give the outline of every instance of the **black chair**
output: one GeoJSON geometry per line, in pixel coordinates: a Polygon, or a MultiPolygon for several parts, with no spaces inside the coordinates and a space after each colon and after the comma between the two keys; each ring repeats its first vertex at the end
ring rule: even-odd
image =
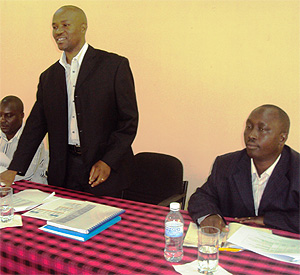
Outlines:
{"type": "Polygon", "coordinates": [[[181,208],[184,209],[188,184],[188,181],[183,181],[183,166],[180,160],[173,156],[159,153],[144,152],[136,154],[134,157],[135,161],[135,167],[136,179],[130,187],[123,191],[122,197],[125,199],[152,204],[164,206],[169,206],[170,203],[176,201],[181,203],[181,208]]]}

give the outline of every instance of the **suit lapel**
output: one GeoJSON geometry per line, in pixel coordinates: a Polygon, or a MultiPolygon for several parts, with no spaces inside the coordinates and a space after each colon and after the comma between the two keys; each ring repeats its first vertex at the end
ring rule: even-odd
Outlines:
{"type": "MultiPolygon", "coordinates": [[[[83,59],[78,76],[76,86],[76,90],[78,89],[85,80],[90,73],[93,69],[96,61],[95,56],[96,56],[96,52],[94,48],[90,46],[89,46],[87,51],[83,59]]],[[[75,92],[76,94],[76,91],[75,92]]]]}
{"type": "Polygon", "coordinates": [[[259,207],[259,213],[265,209],[268,208],[268,205],[275,200],[278,196],[278,194],[282,193],[283,191],[288,189],[289,181],[285,176],[287,172],[289,163],[289,156],[285,149],[284,151],[283,149],[281,156],[281,157],[270,178],[264,191],[259,207]]]}
{"type": "Polygon", "coordinates": [[[54,65],[53,69],[55,72],[55,73],[51,79],[53,87],[55,87],[55,89],[53,89],[53,91],[58,93],[59,97],[63,93],[67,99],[67,92],[66,81],[65,70],[63,66],[57,61],[54,65]]]}
{"type": "Polygon", "coordinates": [[[58,64],[58,73],[57,73],[59,89],[57,90],[62,91],[63,91],[63,94],[64,100],[67,106],[67,91],[66,80],[65,71],[64,67],[60,64],[58,64]]]}
{"type": "Polygon", "coordinates": [[[253,213],[253,217],[255,215],[254,208],[254,204],[252,187],[251,172],[251,165],[250,160],[246,153],[245,151],[237,166],[237,172],[233,174],[233,178],[234,184],[235,184],[242,201],[245,205],[249,212],[249,213],[253,213]]]}
{"type": "Polygon", "coordinates": [[[64,111],[67,112],[68,103],[67,92],[66,80],[65,71],[64,67],[58,62],[57,63],[57,68],[55,68],[56,72],[57,72],[55,75],[54,85],[58,87],[52,91],[56,92],[54,93],[56,94],[52,94],[53,99],[55,99],[55,102],[58,102],[58,106],[55,107],[60,107],[64,108],[64,111]],[[61,104],[62,101],[65,104],[61,104]]]}

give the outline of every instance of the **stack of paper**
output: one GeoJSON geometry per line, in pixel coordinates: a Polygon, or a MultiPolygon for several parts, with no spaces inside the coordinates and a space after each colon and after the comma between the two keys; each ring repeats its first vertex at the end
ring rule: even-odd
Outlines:
{"type": "Polygon", "coordinates": [[[24,211],[31,209],[41,204],[48,202],[52,200],[56,192],[50,193],[43,192],[37,189],[28,189],[17,193],[13,195],[13,200],[14,208],[15,212],[24,211]]]}
{"type": "Polygon", "coordinates": [[[110,206],[86,201],[82,203],[82,204],[79,208],[69,212],[59,218],[50,220],[47,221],[47,224],[61,228],[72,230],[86,234],[99,226],[104,224],[114,218],[125,212],[125,210],[118,208],[110,206]]]}
{"type": "Polygon", "coordinates": [[[196,223],[190,222],[188,229],[185,236],[183,244],[184,246],[193,247],[198,247],[198,227],[196,223]]]}
{"type": "Polygon", "coordinates": [[[26,216],[46,220],[47,224],[39,229],[47,232],[74,239],[82,241],[85,241],[120,221],[121,219],[120,215],[126,211],[116,207],[90,202],[63,198],[53,196],[54,194],[45,193],[38,190],[27,190],[17,193],[14,199],[16,202],[18,207],[23,210],[37,206],[21,216],[26,216]]]}
{"type": "Polygon", "coordinates": [[[88,233],[82,233],[75,231],[65,229],[49,225],[46,225],[40,228],[38,228],[46,232],[70,238],[81,241],[85,241],[89,239],[103,231],[121,220],[121,218],[122,217],[118,216],[92,230],[88,233]]]}
{"type": "MultiPolygon", "coordinates": [[[[198,243],[198,226],[194,223],[190,222],[189,227],[185,237],[183,245],[193,247],[197,247],[198,243]]],[[[226,233],[224,236],[221,233],[222,242],[226,242],[226,238],[228,239],[232,235],[240,228],[242,227],[251,228],[254,230],[258,231],[262,231],[269,234],[272,234],[272,231],[270,229],[262,228],[258,228],[252,227],[238,223],[233,222],[228,225],[229,231],[226,237],[226,233]]],[[[229,245],[227,240],[226,247],[231,247],[231,243],[229,245]]]]}
{"type": "Polygon", "coordinates": [[[82,241],[85,241],[120,221],[121,219],[120,215],[126,211],[119,208],[86,201],[73,200],[61,198],[56,198],[56,200],[50,202],[42,205],[22,215],[47,220],[47,224],[39,229],[51,233],[74,239],[82,241]]]}
{"type": "MultiPolygon", "coordinates": [[[[246,249],[265,256],[274,259],[286,262],[300,265],[300,240],[283,237],[276,235],[274,235],[270,229],[254,227],[249,226],[237,223],[229,223],[229,231],[225,247],[229,248],[234,247],[238,247],[244,249],[246,249]]],[[[197,247],[198,237],[197,233],[199,229],[195,223],[190,223],[187,233],[185,237],[183,245],[188,246],[197,247]]]]}
{"type": "Polygon", "coordinates": [[[258,231],[250,227],[241,227],[227,240],[234,244],[242,247],[246,249],[265,256],[274,259],[290,263],[300,264],[300,240],[283,237],[277,235],[271,234],[264,232],[258,231]]]}

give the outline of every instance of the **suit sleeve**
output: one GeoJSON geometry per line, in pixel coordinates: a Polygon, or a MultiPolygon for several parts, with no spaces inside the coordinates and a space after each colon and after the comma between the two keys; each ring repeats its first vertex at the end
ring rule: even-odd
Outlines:
{"type": "MultiPolygon", "coordinates": [[[[279,229],[300,234],[300,213],[299,209],[300,205],[299,197],[300,191],[300,187],[299,183],[300,181],[299,172],[299,168],[295,165],[296,161],[294,161],[295,168],[294,170],[295,174],[290,177],[290,189],[288,192],[288,197],[281,199],[285,199],[282,206],[282,210],[271,211],[267,211],[263,214],[264,218],[264,222],[267,227],[279,228],[279,229]]],[[[277,201],[281,201],[278,198],[277,201]]],[[[292,170],[293,168],[289,169],[292,170]]],[[[298,163],[299,165],[299,160],[298,163]]]]}
{"type": "Polygon", "coordinates": [[[20,176],[16,176],[15,181],[22,180],[26,180],[41,183],[45,183],[46,181],[46,171],[48,163],[47,158],[46,152],[44,147],[44,143],[42,142],[39,147],[35,154],[29,167],[24,177],[20,176]]]}
{"type": "Polygon", "coordinates": [[[111,133],[108,141],[108,145],[105,153],[102,160],[114,169],[117,170],[125,155],[130,149],[133,141],[136,135],[138,123],[138,113],[136,97],[135,92],[134,82],[131,70],[129,64],[128,60],[126,58],[122,58],[115,75],[115,92],[118,115],[118,120],[116,129],[111,133]]]}
{"type": "Polygon", "coordinates": [[[191,197],[189,201],[188,209],[189,213],[192,218],[196,223],[199,218],[210,214],[218,214],[222,216],[219,206],[219,202],[217,186],[218,162],[218,157],[214,163],[211,174],[206,181],[203,186],[199,187],[196,191],[191,197]]]}
{"type": "Polygon", "coordinates": [[[264,222],[267,227],[276,228],[287,231],[296,233],[300,234],[300,227],[299,208],[298,210],[284,211],[270,211],[265,213],[264,218],[264,222]]]}
{"type": "Polygon", "coordinates": [[[26,122],[25,126],[19,141],[17,148],[15,152],[12,160],[8,168],[9,170],[13,170],[18,172],[18,174],[24,176],[29,167],[31,162],[47,131],[41,96],[42,94],[41,87],[40,83],[37,94],[37,99],[26,122]]]}

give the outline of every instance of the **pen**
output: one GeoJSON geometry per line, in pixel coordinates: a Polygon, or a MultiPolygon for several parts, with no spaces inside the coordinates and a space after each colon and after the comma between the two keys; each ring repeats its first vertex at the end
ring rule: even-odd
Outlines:
{"type": "Polygon", "coordinates": [[[219,247],[219,251],[223,251],[236,252],[242,251],[242,249],[237,248],[233,248],[219,247]]]}

